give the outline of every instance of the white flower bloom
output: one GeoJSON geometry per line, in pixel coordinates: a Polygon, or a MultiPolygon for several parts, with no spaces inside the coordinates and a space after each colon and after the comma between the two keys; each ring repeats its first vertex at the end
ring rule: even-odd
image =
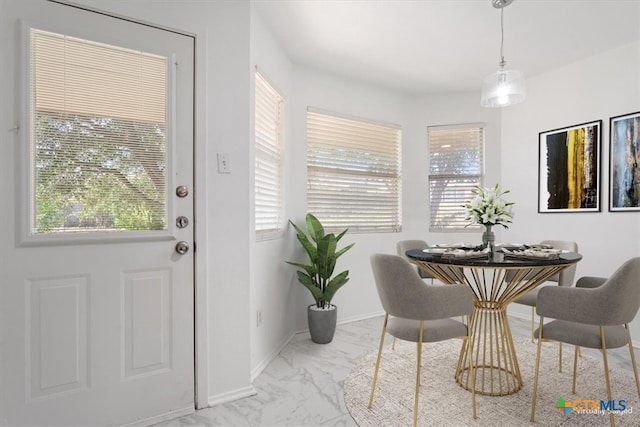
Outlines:
{"type": "Polygon", "coordinates": [[[476,187],[473,192],[477,195],[465,203],[464,207],[468,220],[472,223],[487,226],[500,225],[507,228],[514,215],[512,208],[513,202],[508,202],[502,197],[510,191],[500,191],[498,183],[494,187],[488,188],[476,187]]]}

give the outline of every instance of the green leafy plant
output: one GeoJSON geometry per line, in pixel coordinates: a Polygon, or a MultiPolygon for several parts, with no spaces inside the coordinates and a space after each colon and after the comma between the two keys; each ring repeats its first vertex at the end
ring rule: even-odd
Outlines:
{"type": "Polygon", "coordinates": [[[313,215],[309,212],[306,216],[306,223],[307,233],[290,220],[289,223],[296,229],[297,238],[304,250],[310,264],[305,264],[288,261],[286,262],[299,268],[297,272],[298,281],[310,291],[314,298],[318,308],[328,308],[331,304],[331,300],[339,289],[348,282],[348,269],[334,276],[333,275],[337,259],[356,243],[352,243],[337,251],[337,244],[349,229],[346,229],[338,235],[331,233],[325,234],[323,224],[313,215]]]}

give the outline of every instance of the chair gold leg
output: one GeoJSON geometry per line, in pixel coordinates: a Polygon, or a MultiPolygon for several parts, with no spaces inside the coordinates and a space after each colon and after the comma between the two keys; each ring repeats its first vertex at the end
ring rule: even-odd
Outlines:
{"type": "Polygon", "coordinates": [[[535,315],[535,307],[531,307],[531,342],[534,343],[534,333],[535,315]]]}
{"type": "Polygon", "coordinates": [[[388,320],[388,313],[386,313],[384,319],[382,331],[377,359],[374,372],[374,376],[372,381],[372,385],[369,402],[368,403],[368,408],[371,408],[372,406],[377,378],[381,357],[382,349],[383,349],[384,339],[386,332],[388,320]]]}
{"type": "MultiPolygon", "coordinates": [[[[600,331],[601,345],[602,343],[601,350],[603,359],[605,374],[605,378],[607,390],[607,398],[610,402],[612,400],[611,393],[611,387],[609,373],[606,346],[604,331],[604,326],[599,326],[600,331]]],[[[614,416],[611,412],[609,415],[611,427],[615,427],[615,421],[614,416]]]]}
{"type": "Polygon", "coordinates": [[[462,340],[464,341],[462,345],[461,346],[457,364],[456,369],[454,373],[454,378],[457,378],[459,373],[463,371],[463,366],[465,362],[465,356],[469,355],[467,344],[468,344],[467,337],[462,340]]]}
{"type": "Polygon", "coordinates": [[[559,372],[562,373],[562,342],[559,342],[559,372]]]}
{"type": "Polygon", "coordinates": [[[396,339],[397,338],[393,337],[392,342],[392,350],[395,350],[395,347],[396,339]]]}
{"type": "Polygon", "coordinates": [[[530,421],[534,423],[537,392],[538,380],[541,349],[543,333],[543,318],[544,317],[540,316],[538,341],[538,345],[535,365],[534,378],[534,382],[532,398],[532,403],[530,421]]]}
{"type": "MultiPolygon", "coordinates": [[[[476,395],[475,372],[473,366],[472,357],[469,357],[469,375],[471,375],[471,381],[472,403],[472,415],[473,419],[477,419],[476,406],[476,395]]],[[[467,343],[467,354],[470,355],[473,347],[472,338],[470,334],[470,326],[468,326],[468,334],[466,339],[467,343]]]]}
{"type": "Polygon", "coordinates": [[[632,344],[632,342],[629,330],[629,325],[625,323],[625,328],[626,328],[629,335],[629,341],[628,343],[632,365],[634,371],[634,375],[636,383],[639,399],[640,397],[640,385],[634,351],[632,344]]]}
{"type": "Polygon", "coordinates": [[[572,393],[575,394],[576,392],[576,385],[577,369],[577,365],[579,350],[579,346],[575,346],[574,353],[573,377],[572,393]]]}
{"type": "Polygon", "coordinates": [[[424,321],[420,321],[419,338],[417,344],[417,353],[416,386],[414,403],[413,420],[413,427],[417,426],[418,407],[419,399],[420,375],[421,369],[421,365],[422,343],[423,333],[424,321]]]}

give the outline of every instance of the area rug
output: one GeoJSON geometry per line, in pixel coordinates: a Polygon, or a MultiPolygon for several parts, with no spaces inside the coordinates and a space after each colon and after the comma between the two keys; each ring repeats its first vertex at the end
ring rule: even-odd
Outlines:
{"type": "MultiPolygon", "coordinates": [[[[563,373],[558,372],[558,343],[543,343],[540,370],[535,425],[530,422],[530,416],[535,360],[537,345],[525,339],[514,339],[524,385],[517,393],[505,396],[486,396],[477,394],[477,420],[473,420],[471,413],[471,393],[460,387],[454,380],[454,373],[461,344],[461,340],[452,340],[424,345],[418,424],[422,426],[545,426],[609,426],[609,415],[579,413],[571,410],[565,411],[556,408],[560,399],[581,406],[578,399],[607,400],[602,360],[583,355],[579,358],[578,367],[577,394],[571,394],[573,355],[572,347],[565,345],[563,355],[563,373]]],[[[355,365],[344,384],[345,403],[354,421],[361,427],[408,426],[412,425],[412,417],[415,381],[415,344],[406,342],[396,342],[395,349],[388,345],[384,348],[372,409],[367,408],[377,351],[366,356],[355,365]]],[[[609,369],[612,383],[612,397],[616,404],[616,409],[620,409],[619,400],[624,400],[627,412],[616,416],[616,426],[640,426],[640,407],[633,372],[619,369],[609,369]]],[[[628,348],[615,350],[618,356],[629,358],[628,348]]]]}

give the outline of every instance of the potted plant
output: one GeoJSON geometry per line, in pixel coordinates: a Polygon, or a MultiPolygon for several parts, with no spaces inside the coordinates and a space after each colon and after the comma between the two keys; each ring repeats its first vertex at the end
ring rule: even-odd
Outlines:
{"type": "Polygon", "coordinates": [[[352,243],[339,250],[337,248],[338,242],[347,233],[348,228],[337,235],[331,233],[325,234],[323,224],[313,215],[309,212],[306,216],[306,223],[307,233],[290,220],[289,222],[297,232],[296,236],[303,248],[309,263],[305,264],[288,261],[286,262],[299,268],[297,272],[298,281],[310,291],[316,303],[308,306],[308,323],[312,341],[316,343],[323,344],[331,342],[335,331],[337,315],[337,307],[330,302],[340,287],[348,282],[348,269],[334,276],[334,271],[337,259],[356,243],[352,243]]]}

